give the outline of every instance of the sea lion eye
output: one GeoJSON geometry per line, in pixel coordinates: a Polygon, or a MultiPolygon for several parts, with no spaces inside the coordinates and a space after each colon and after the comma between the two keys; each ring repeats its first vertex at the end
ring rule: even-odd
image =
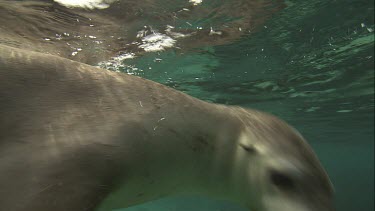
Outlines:
{"type": "Polygon", "coordinates": [[[252,145],[247,145],[240,143],[242,144],[239,144],[245,151],[251,153],[255,153],[256,151],[255,147],[252,145]]]}
{"type": "Polygon", "coordinates": [[[279,188],[283,190],[290,190],[294,188],[295,186],[295,184],[293,180],[290,176],[287,175],[282,173],[275,170],[271,170],[270,175],[270,179],[273,185],[274,185],[279,188]]]}

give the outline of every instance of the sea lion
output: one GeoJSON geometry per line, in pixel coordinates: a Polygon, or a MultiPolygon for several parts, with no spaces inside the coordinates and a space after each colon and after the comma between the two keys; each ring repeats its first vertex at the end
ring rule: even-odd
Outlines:
{"type": "Polygon", "coordinates": [[[199,194],[233,201],[255,211],[333,211],[333,189],[326,173],[312,150],[299,133],[283,121],[269,114],[254,110],[205,102],[157,83],[134,76],[109,71],[55,56],[0,45],[0,210],[25,211],[57,211],[108,210],[127,207],[167,196],[182,194],[199,194]]]}

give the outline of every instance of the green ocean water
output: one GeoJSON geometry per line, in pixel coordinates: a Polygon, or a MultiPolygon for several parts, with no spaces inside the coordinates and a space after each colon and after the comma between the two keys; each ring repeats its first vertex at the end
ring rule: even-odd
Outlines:
{"type": "MultiPolygon", "coordinates": [[[[304,135],[315,150],[322,163],[327,170],[335,187],[336,195],[336,206],[338,211],[374,211],[374,2],[369,0],[287,0],[287,7],[274,15],[261,26],[259,30],[246,34],[235,40],[219,45],[198,46],[191,50],[182,52],[175,49],[154,53],[148,53],[131,60],[125,60],[124,64],[130,68],[122,68],[121,71],[128,72],[162,83],[204,100],[219,103],[255,108],[275,114],[293,125],[304,135]]],[[[231,203],[192,196],[190,197],[168,198],[122,210],[127,211],[237,211],[243,210],[231,203]]],[[[212,20],[208,18],[200,21],[217,24],[224,20],[212,20]]]]}

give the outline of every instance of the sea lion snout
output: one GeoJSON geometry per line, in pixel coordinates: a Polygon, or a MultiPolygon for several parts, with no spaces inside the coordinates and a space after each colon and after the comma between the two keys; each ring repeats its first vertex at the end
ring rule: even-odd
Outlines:
{"type": "Polygon", "coordinates": [[[296,130],[283,121],[271,115],[256,111],[250,110],[240,109],[241,115],[238,115],[244,127],[238,141],[237,159],[244,163],[241,167],[244,171],[244,176],[249,190],[243,190],[247,206],[250,210],[263,211],[334,211],[333,198],[333,187],[326,172],[320,163],[317,157],[305,140],[296,130]]]}
{"type": "Polygon", "coordinates": [[[267,186],[263,191],[261,203],[262,210],[267,211],[272,211],[276,210],[281,211],[334,211],[333,200],[333,196],[330,191],[323,188],[321,183],[310,175],[305,173],[294,171],[269,169],[266,176],[264,178],[264,182],[269,184],[267,186]]]}

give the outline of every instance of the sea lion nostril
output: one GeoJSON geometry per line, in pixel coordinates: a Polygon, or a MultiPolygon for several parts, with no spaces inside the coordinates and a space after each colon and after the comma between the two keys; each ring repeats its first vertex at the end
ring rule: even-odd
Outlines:
{"type": "Polygon", "coordinates": [[[270,179],[272,183],[273,184],[279,188],[283,190],[289,190],[294,189],[295,185],[295,183],[291,177],[287,175],[282,173],[275,170],[271,170],[270,173],[270,179]]]}

